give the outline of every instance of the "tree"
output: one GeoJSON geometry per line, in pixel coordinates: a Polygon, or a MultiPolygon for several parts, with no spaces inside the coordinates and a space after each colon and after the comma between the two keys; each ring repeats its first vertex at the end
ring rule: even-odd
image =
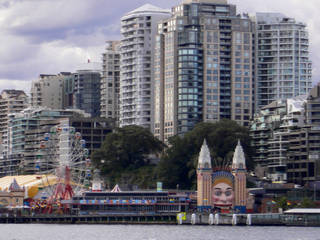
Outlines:
{"type": "Polygon", "coordinates": [[[206,139],[210,150],[212,159],[214,159],[215,163],[227,165],[226,164],[231,163],[234,150],[237,144],[239,138],[246,156],[246,164],[248,169],[253,169],[253,164],[252,157],[254,154],[254,150],[250,145],[250,138],[248,129],[239,125],[235,121],[227,120],[222,120],[215,123],[198,123],[193,130],[185,134],[183,137],[175,136],[168,141],[170,146],[166,151],[157,167],[158,179],[163,182],[165,187],[174,189],[177,184],[183,188],[188,189],[196,187],[196,171],[199,152],[204,139],[206,139]]]}
{"type": "Polygon", "coordinates": [[[186,144],[186,140],[178,136],[175,136],[168,140],[170,146],[162,157],[156,169],[157,176],[159,181],[163,182],[163,185],[167,188],[176,188],[177,184],[179,184],[179,187],[183,189],[189,189],[192,184],[192,178],[188,175],[191,168],[190,164],[193,165],[190,160],[192,157],[193,152],[190,150],[190,146],[186,144]]]}
{"type": "Polygon", "coordinates": [[[150,163],[150,154],[155,154],[159,153],[163,150],[164,144],[153,136],[151,132],[143,127],[135,126],[127,126],[122,128],[118,128],[112,133],[108,134],[100,149],[96,151],[92,154],[93,165],[101,170],[101,175],[107,177],[110,184],[114,184],[126,180],[125,182],[130,182],[131,184],[140,183],[145,187],[147,187],[146,181],[139,179],[148,176],[153,175],[153,170],[154,166],[150,163]]]}
{"type": "Polygon", "coordinates": [[[276,204],[278,208],[280,208],[284,211],[288,209],[289,208],[288,201],[287,197],[284,196],[276,200],[276,204]]]}
{"type": "Polygon", "coordinates": [[[304,198],[303,199],[299,205],[299,207],[304,208],[315,208],[316,206],[315,202],[313,201],[309,198],[306,197],[304,198]]]}

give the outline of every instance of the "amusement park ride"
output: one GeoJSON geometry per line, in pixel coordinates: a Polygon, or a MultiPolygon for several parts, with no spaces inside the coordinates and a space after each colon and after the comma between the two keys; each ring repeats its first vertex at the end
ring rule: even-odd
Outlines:
{"type": "Polygon", "coordinates": [[[43,188],[43,192],[46,196],[42,199],[40,203],[33,203],[43,210],[40,210],[45,213],[52,213],[54,209],[60,212],[67,211],[69,207],[68,204],[62,204],[63,200],[70,200],[74,195],[79,194],[83,191],[89,188],[91,173],[91,160],[88,158],[89,152],[85,145],[86,143],[79,132],[75,132],[75,128],[67,125],[59,125],[51,128],[50,132],[45,134],[43,141],[41,141],[40,146],[43,153],[37,161],[36,168],[39,174],[45,174],[46,178],[42,178],[42,186],[47,186],[43,188]],[[54,183],[48,179],[50,175],[55,175],[57,179],[54,183]]]}

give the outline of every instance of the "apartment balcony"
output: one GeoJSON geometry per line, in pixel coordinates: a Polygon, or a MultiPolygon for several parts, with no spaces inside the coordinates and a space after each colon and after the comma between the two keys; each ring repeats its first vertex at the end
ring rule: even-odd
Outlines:
{"type": "Polygon", "coordinates": [[[266,153],[268,148],[266,147],[264,148],[258,148],[257,147],[256,152],[261,154],[261,153],[266,155],[268,153],[266,153]]]}
{"type": "Polygon", "coordinates": [[[320,157],[320,151],[312,154],[310,154],[308,155],[308,159],[311,160],[318,160],[320,157]]]}
{"type": "MultiPolygon", "coordinates": [[[[220,39],[224,39],[231,40],[231,35],[225,34],[220,34],[220,39]]],[[[230,41],[229,40],[229,42],[230,42],[230,41]]]]}
{"type": "Polygon", "coordinates": [[[320,140],[320,136],[311,136],[310,135],[309,140],[320,140]]]}
{"type": "Polygon", "coordinates": [[[122,96],[121,95],[120,100],[122,104],[126,104],[136,102],[136,100],[137,96],[134,94],[126,94],[124,93],[125,96],[122,96]]]}
{"type": "Polygon", "coordinates": [[[305,151],[306,152],[295,151],[291,151],[291,149],[288,153],[289,156],[301,157],[302,156],[306,156],[309,154],[305,151]]]}
{"type": "MultiPolygon", "coordinates": [[[[122,60],[122,64],[125,64],[127,61],[132,63],[133,61],[137,56],[132,54],[133,55],[126,56],[124,53],[122,56],[121,62],[122,60]]],[[[132,50],[138,49],[136,48],[132,48],[132,50]]]]}
{"type": "Polygon", "coordinates": [[[258,139],[262,139],[260,138],[264,139],[268,139],[269,138],[269,134],[255,134],[254,133],[253,138],[258,139]]]}
{"type": "Polygon", "coordinates": [[[132,46],[133,46],[137,44],[137,41],[133,40],[123,40],[121,44],[121,53],[125,50],[125,52],[127,52],[132,49],[135,50],[131,47],[130,49],[127,47],[132,46]],[[124,49],[125,48],[126,48],[128,49],[124,49]]]}
{"type": "Polygon", "coordinates": [[[309,143],[308,146],[309,148],[313,148],[313,150],[318,149],[319,149],[320,152],[320,142],[315,142],[317,143],[309,143]]]}

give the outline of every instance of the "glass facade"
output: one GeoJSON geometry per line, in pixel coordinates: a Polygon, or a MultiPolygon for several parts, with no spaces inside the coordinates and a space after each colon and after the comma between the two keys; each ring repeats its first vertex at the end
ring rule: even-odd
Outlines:
{"type": "Polygon", "coordinates": [[[74,92],[73,107],[83,110],[87,113],[91,114],[92,117],[100,117],[100,73],[95,71],[87,70],[79,70],[77,73],[73,74],[74,78],[74,92]]]}

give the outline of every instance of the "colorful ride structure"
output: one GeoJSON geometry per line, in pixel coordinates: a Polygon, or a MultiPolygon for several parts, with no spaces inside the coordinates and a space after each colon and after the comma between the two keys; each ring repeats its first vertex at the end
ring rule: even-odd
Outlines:
{"type": "Polygon", "coordinates": [[[55,175],[58,180],[53,183],[47,178],[42,178],[42,185],[47,187],[42,189],[42,195],[40,205],[45,213],[52,213],[55,207],[59,211],[67,211],[69,207],[68,204],[60,204],[64,200],[71,200],[73,196],[81,193],[89,188],[91,176],[91,161],[89,158],[89,151],[85,146],[86,142],[82,138],[80,133],[75,131],[75,128],[67,125],[59,125],[51,128],[50,132],[45,134],[43,141],[41,141],[40,146],[43,154],[41,156],[37,161],[36,167],[39,174],[55,175]]]}

